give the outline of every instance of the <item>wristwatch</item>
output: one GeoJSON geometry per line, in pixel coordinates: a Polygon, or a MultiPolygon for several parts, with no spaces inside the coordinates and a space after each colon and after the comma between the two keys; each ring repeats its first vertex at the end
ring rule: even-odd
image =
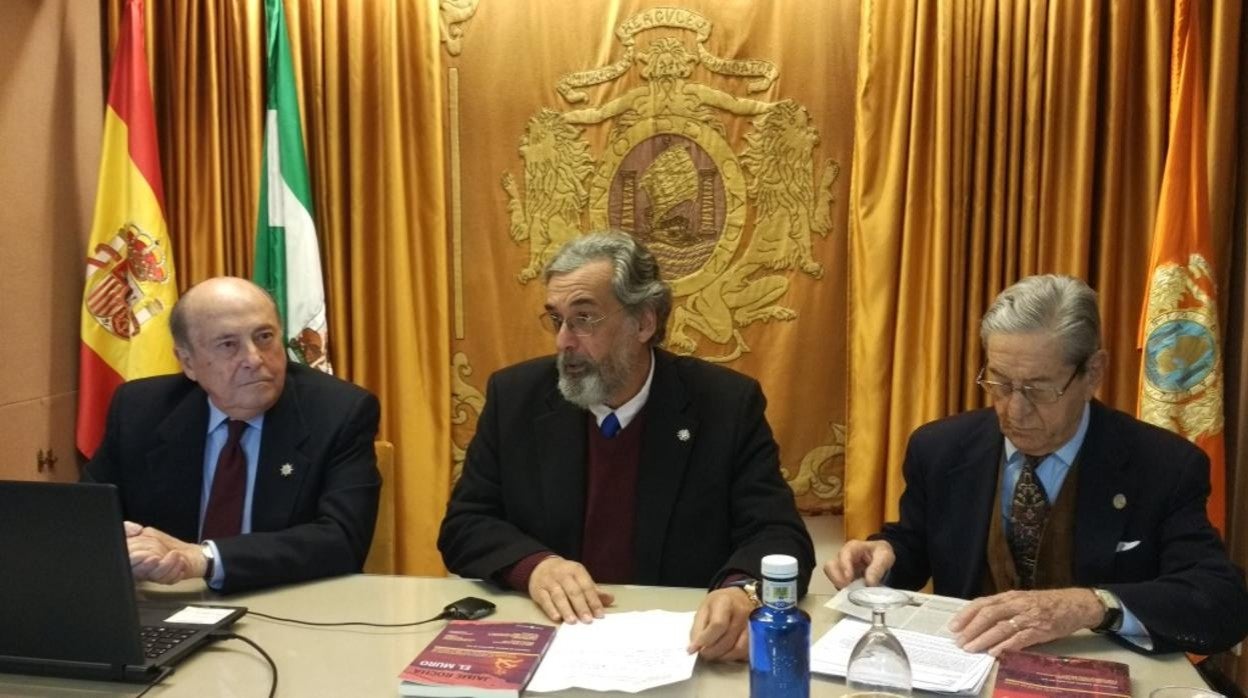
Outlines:
{"type": "Polygon", "coordinates": [[[1120,601],[1114,594],[1104,589],[1092,588],[1091,590],[1097,597],[1104,609],[1104,614],[1100,623],[1090,629],[1097,633],[1116,632],[1121,629],[1123,618],[1123,613],[1120,601]]]}
{"type": "Polygon", "coordinates": [[[750,578],[746,578],[729,583],[727,586],[740,588],[747,596],[754,608],[760,608],[763,604],[758,594],[758,581],[750,578]]]}
{"type": "Polygon", "coordinates": [[[743,585],[742,588],[752,604],[754,608],[759,608],[764,604],[758,594],[758,582],[755,580],[751,580],[743,585]]]}
{"type": "Polygon", "coordinates": [[[202,578],[207,581],[212,579],[215,567],[215,557],[213,549],[209,542],[205,541],[201,543],[201,550],[206,562],[205,572],[202,578]]]}

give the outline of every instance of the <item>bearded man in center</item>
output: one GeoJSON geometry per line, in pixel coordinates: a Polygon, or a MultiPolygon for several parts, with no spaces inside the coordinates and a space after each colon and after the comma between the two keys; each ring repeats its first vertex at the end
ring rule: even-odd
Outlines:
{"type": "Polygon", "coordinates": [[[438,545],[448,569],[461,576],[484,579],[526,594],[555,622],[593,622],[615,598],[598,584],[629,584],[707,588],[691,630],[689,650],[709,659],[743,660],[748,654],[748,617],[758,602],[753,590],[764,554],[788,554],[799,561],[799,593],[804,596],[814,562],[812,543],[780,471],[778,448],[765,417],[765,398],[757,381],[727,368],[660,350],[673,300],[653,254],[626,233],[610,231],[583,235],[562,247],[543,271],[547,297],[538,320],[554,335],[556,354],[501,369],[489,379],[486,403],[441,528],[438,545]]]}

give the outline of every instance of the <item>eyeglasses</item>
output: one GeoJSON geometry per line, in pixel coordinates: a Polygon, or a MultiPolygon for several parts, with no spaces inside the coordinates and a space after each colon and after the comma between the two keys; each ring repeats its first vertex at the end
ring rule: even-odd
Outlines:
{"type": "Polygon", "coordinates": [[[602,315],[593,315],[586,313],[577,314],[567,318],[552,312],[544,312],[538,316],[538,320],[547,331],[557,335],[561,328],[566,325],[573,334],[582,337],[592,336],[600,323],[623,309],[622,305],[621,307],[602,315]]]}
{"type": "Polygon", "coordinates": [[[985,379],[986,367],[981,368],[975,382],[995,400],[1005,401],[1009,399],[1014,392],[1020,392],[1027,401],[1034,405],[1051,404],[1056,403],[1065,393],[1075,378],[1084,371],[1085,363],[1080,363],[1075,369],[1071,376],[1060,389],[1049,386],[1041,386],[1025,385],[1015,388],[1013,384],[985,379]]]}

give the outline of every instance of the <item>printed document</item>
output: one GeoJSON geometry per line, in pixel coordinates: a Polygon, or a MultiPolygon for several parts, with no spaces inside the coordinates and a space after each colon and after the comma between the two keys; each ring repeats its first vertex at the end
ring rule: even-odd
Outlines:
{"type": "MultiPolygon", "coordinates": [[[[947,693],[979,693],[996,660],[986,654],[970,654],[957,647],[953,633],[947,628],[950,621],[969,601],[962,599],[908,591],[911,601],[907,606],[886,611],[885,623],[905,649],[911,664],[912,681],[915,689],[947,693]]],[[[824,606],[847,615],[812,646],[812,671],[844,677],[853,647],[870,626],[872,611],[849,601],[850,592],[865,585],[860,578],[841,591],[824,606]]]]}
{"type": "Polygon", "coordinates": [[[600,691],[621,691],[633,693],[691,678],[697,655],[686,652],[695,613],[652,610],[641,612],[611,613],[589,624],[561,625],[526,692],[547,692],[576,688],[600,691]]]}
{"type": "MultiPolygon", "coordinates": [[[[953,639],[953,634],[948,628],[948,623],[960,609],[971,602],[967,600],[918,592],[906,591],[911,599],[910,604],[902,608],[889,610],[886,615],[886,624],[891,629],[903,629],[953,639]]],[[[857,579],[839,592],[824,606],[846,615],[870,622],[872,618],[871,610],[852,603],[848,597],[851,592],[864,586],[862,579],[857,579]]]]}
{"type": "MultiPolygon", "coordinates": [[[[912,681],[914,689],[944,693],[979,694],[995,661],[989,654],[970,654],[958,648],[952,639],[918,632],[890,627],[890,632],[895,635],[905,650],[911,666],[912,681]]],[[[870,627],[870,623],[847,617],[842,619],[811,647],[811,667],[813,672],[842,677],[846,676],[848,663],[853,649],[859,639],[870,627]]]]}

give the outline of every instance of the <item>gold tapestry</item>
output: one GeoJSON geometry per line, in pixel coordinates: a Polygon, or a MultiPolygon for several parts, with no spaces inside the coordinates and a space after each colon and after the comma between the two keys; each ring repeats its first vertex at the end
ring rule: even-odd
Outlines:
{"type": "Polygon", "coordinates": [[[805,3],[798,12],[744,2],[690,2],[661,7],[642,2],[578,3],[575,12],[532,12],[522,3],[446,0],[441,5],[446,91],[450,215],[453,439],[456,476],[482,406],[485,381],[493,371],[518,361],[553,352],[553,340],[536,322],[544,300],[540,271],[560,245],[587,230],[618,228],[633,233],[654,251],[675,294],[666,348],[724,364],[759,379],[769,400],[767,415],[781,448],[781,466],[804,512],[841,509],[845,433],[846,221],[858,15],[853,3],[805,3]]]}

